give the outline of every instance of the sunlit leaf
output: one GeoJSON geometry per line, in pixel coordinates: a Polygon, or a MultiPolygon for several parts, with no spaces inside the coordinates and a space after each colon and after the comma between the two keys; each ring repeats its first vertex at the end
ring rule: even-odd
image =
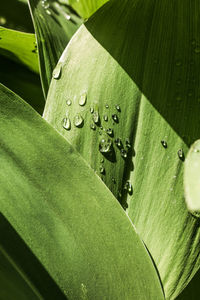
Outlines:
{"type": "Polygon", "coordinates": [[[199,13],[197,0],[190,2],[186,0],[172,1],[119,0],[109,2],[90,18],[75,35],[59,61],[63,71],[60,77],[52,81],[45,110],[44,117],[81,153],[84,158],[99,175],[121,203],[136,226],[155,262],[162,280],[167,299],[174,299],[188,283],[199,267],[199,240],[200,236],[199,223],[186,209],[183,187],[183,173],[184,159],[189,145],[198,138],[200,130],[199,97],[200,78],[198,74],[200,67],[200,44],[198,22],[199,13]],[[63,129],[61,121],[66,116],[72,120],[72,130],[63,129]],[[73,125],[77,114],[85,120],[80,129],[73,125]],[[90,108],[99,113],[100,121],[95,126],[93,116],[90,112],[90,108]],[[79,106],[79,99],[87,92],[87,105],[79,106]],[[104,143],[104,147],[111,148],[109,153],[99,151],[104,143]],[[110,128],[114,131],[110,136],[106,130],[110,128]],[[67,100],[71,100],[71,106],[67,105],[67,100]],[[116,113],[118,121],[113,119],[116,113]],[[102,175],[102,164],[105,169],[102,175]],[[105,163],[100,163],[103,157],[105,163]],[[116,109],[119,104],[120,110],[116,109]]]}
{"type": "Polygon", "coordinates": [[[64,49],[72,36],[76,31],[82,22],[80,18],[72,12],[70,8],[66,5],[62,5],[58,2],[54,0],[50,0],[46,2],[37,0],[29,0],[30,7],[35,28],[37,38],[39,57],[40,61],[41,77],[43,86],[44,94],[47,95],[48,90],[53,71],[64,49]]]}
{"type": "Polygon", "coordinates": [[[109,1],[107,0],[69,0],[68,2],[79,14],[81,16],[85,19],[89,18],[90,16],[104,4],[109,1]]]}
{"type": "MultiPolygon", "coordinates": [[[[17,232],[65,295],[70,299],[106,299],[155,300],[164,299],[158,275],[149,255],[129,219],[112,194],[74,148],[30,107],[9,90],[1,85],[0,90],[0,128],[0,162],[1,166],[0,177],[0,211],[4,218],[17,232]]],[[[13,242],[13,237],[7,234],[7,241],[13,242]]],[[[30,277],[23,269],[28,281],[30,277]]],[[[44,299],[51,299],[51,290],[49,296],[44,299]]],[[[1,240],[1,245],[7,244],[1,240]]],[[[15,260],[15,255],[10,258],[15,260]]],[[[34,263],[30,267],[34,269],[34,263]]]]}

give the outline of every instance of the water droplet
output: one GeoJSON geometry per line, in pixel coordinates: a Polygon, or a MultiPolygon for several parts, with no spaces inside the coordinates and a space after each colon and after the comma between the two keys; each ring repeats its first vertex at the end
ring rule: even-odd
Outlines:
{"type": "Polygon", "coordinates": [[[116,114],[114,114],[113,113],[112,118],[117,124],[119,122],[118,117],[116,114]]]}
{"type": "Polygon", "coordinates": [[[1,16],[0,19],[0,25],[5,25],[7,21],[6,18],[1,16]]]}
{"type": "Polygon", "coordinates": [[[167,148],[168,146],[166,141],[165,140],[161,140],[161,143],[164,148],[167,148]]]}
{"type": "Polygon", "coordinates": [[[91,124],[90,127],[92,130],[96,130],[96,128],[95,124],[91,124]]]}
{"type": "Polygon", "coordinates": [[[53,78],[55,79],[59,79],[61,76],[62,68],[62,64],[59,62],[53,71],[53,78]]]}
{"type": "Polygon", "coordinates": [[[117,105],[115,106],[118,112],[121,112],[121,109],[119,105],[117,105]]]}
{"type": "Polygon", "coordinates": [[[198,54],[200,53],[200,47],[198,46],[199,47],[195,47],[194,51],[197,55],[198,54]]]}
{"type": "Polygon", "coordinates": [[[69,98],[66,102],[67,105],[70,106],[71,106],[72,102],[69,98]]]}
{"type": "Polygon", "coordinates": [[[74,118],[74,125],[77,127],[81,127],[83,125],[84,121],[81,115],[79,114],[77,114],[74,118]]]}
{"type": "Polygon", "coordinates": [[[182,61],[180,60],[178,60],[175,62],[176,66],[181,66],[182,65],[182,61]]]}
{"type": "Polygon", "coordinates": [[[131,195],[133,191],[132,184],[128,181],[127,181],[124,187],[124,191],[125,190],[131,195]]]}
{"type": "Polygon", "coordinates": [[[83,93],[80,98],[79,100],[79,104],[80,106],[84,106],[86,104],[87,98],[87,93],[83,93]]]}
{"type": "Polygon", "coordinates": [[[109,128],[106,130],[106,131],[108,135],[113,136],[113,129],[109,128]]]}
{"type": "Polygon", "coordinates": [[[109,107],[108,103],[107,105],[106,103],[105,108],[108,109],[109,107]]]}
{"type": "Polygon", "coordinates": [[[101,164],[99,171],[100,170],[101,175],[102,174],[105,174],[105,169],[101,164]]]}
{"type": "Polygon", "coordinates": [[[90,107],[90,113],[94,114],[92,113],[94,113],[94,108],[92,107],[90,107]]]}
{"type": "Polygon", "coordinates": [[[99,148],[100,152],[104,153],[108,153],[112,152],[113,148],[112,140],[108,138],[105,138],[101,139],[101,140],[99,144],[99,148]]]}
{"type": "Polygon", "coordinates": [[[107,122],[108,120],[108,116],[106,115],[105,114],[103,118],[105,119],[103,120],[107,122]]]}
{"type": "Polygon", "coordinates": [[[39,52],[37,51],[39,50],[36,49],[32,50],[32,52],[33,53],[37,54],[39,52]]]}
{"type": "Polygon", "coordinates": [[[104,159],[102,157],[100,161],[102,163],[104,163],[104,159]]]}
{"type": "Polygon", "coordinates": [[[93,116],[93,120],[95,124],[98,124],[100,120],[98,111],[94,111],[93,116]]]}
{"type": "Polygon", "coordinates": [[[121,149],[121,155],[123,158],[127,158],[127,151],[125,149],[121,149]]]}
{"type": "Polygon", "coordinates": [[[51,11],[47,9],[45,10],[48,15],[51,15],[51,11]]]}
{"type": "Polygon", "coordinates": [[[179,158],[180,158],[183,162],[185,158],[184,155],[183,149],[179,149],[177,153],[179,158]]]}
{"type": "Polygon", "coordinates": [[[46,1],[42,1],[42,5],[44,9],[48,9],[50,6],[48,2],[46,1]]]}
{"type": "Polygon", "coordinates": [[[67,130],[70,130],[71,128],[71,122],[69,118],[64,118],[63,121],[63,128],[67,130]]]}
{"type": "Polygon", "coordinates": [[[129,139],[127,138],[126,137],[125,144],[126,142],[126,146],[129,150],[131,148],[131,144],[129,139]]]}
{"type": "Polygon", "coordinates": [[[103,130],[103,126],[100,126],[100,129],[103,130]]]}

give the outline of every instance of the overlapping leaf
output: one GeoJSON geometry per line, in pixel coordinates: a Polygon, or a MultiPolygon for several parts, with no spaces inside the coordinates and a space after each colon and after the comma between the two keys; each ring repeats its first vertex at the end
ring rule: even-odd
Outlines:
{"type": "Polygon", "coordinates": [[[77,11],[79,15],[83,17],[85,19],[89,18],[90,16],[104,4],[109,0],[78,0],[80,1],[74,0],[69,0],[69,4],[77,11]]]}
{"type": "Polygon", "coordinates": [[[200,131],[199,102],[199,82],[198,71],[200,67],[200,40],[197,20],[199,16],[198,1],[159,1],[119,0],[109,2],[101,9],[78,31],[60,59],[62,70],[61,78],[52,80],[44,116],[67,140],[71,142],[102,178],[113,193],[123,205],[139,231],[153,258],[161,276],[167,299],[172,299],[179,294],[199,268],[199,222],[188,213],[185,205],[183,187],[183,173],[184,157],[191,142],[197,139],[200,131]],[[94,115],[91,111],[99,114],[100,120],[96,125],[94,115]],[[79,105],[83,100],[87,93],[87,105],[79,105]],[[106,149],[112,151],[102,152],[102,145],[106,149]],[[71,131],[68,125],[71,120],[71,131]]]}
{"type": "MultiPolygon", "coordinates": [[[[0,162],[1,166],[0,177],[0,209],[1,215],[0,221],[5,224],[1,230],[6,230],[7,240],[1,239],[1,246],[9,250],[8,255],[12,255],[11,260],[18,258],[19,248],[14,252],[11,246],[14,237],[9,234],[8,222],[10,223],[35,255],[64,294],[70,299],[125,299],[148,300],[163,299],[162,289],[154,266],[144,246],[130,221],[112,194],[72,146],[24,102],[9,90],[1,85],[0,90],[0,124],[1,128],[0,135],[0,162]]],[[[35,264],[31,264],[26,275],[27,269],[22,269],[23,277],[30,281],[31,268],[35,274],[35,264]]],[[[51,289],[46,299],[51,299],[51,289]]],[[[22,246],[21,259],[25,251],[22,246]]],[[[18,247],[20,243],[14,243],[18,247]]],[[[37,273],[40,275],[40,268],[37,273]]],[[[36,287],[40,294],[40,289],[36,287]]]]}
{"type": "Polygon", "coordinates": [[[36,33],[39,53],[41,76],[43,86],[44,94],[47,95],[48,90],[51,78],[52,78],[52,72],[57,63],[59,58],[70,39],[82,22],[80,18],[75,15],[68,6],[62,5],[54,0],[45,1],[33,0],[29,0],[30,7],[32,15],[36,33]]]}

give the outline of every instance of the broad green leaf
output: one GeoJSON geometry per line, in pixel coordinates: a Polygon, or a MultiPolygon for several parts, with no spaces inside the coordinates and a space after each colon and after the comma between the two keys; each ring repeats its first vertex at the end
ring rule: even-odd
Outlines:
{"type": "Polygon", "coordinates": [[[1,0],[0,9],[0,25],[11,29],[27,32],[34,32],[34,30],[27,2],[23,1],[24,2],[17,0],[1,0]]]}
{"type": "Polygon", "coordinates": [[[36,42],[35,35],[5,28],[0,26],[0,55],[4,55],[13,60],[25,65],[26,66],[31,70],[37,73],[39,73],[38,63],[37,48],[36,42]]]}
{"type": "MultiPolygon", "coordinates": [[[[1,166],[0,179],[0,212],[17,232],[66,296],[70,299],[113,299],[147,300],[164,299],[158,275],[149,255],[129,219],[112,194],[74,148],[30,107],[9,90],[1,85],[0,92],[0,129],[0,162],[1,166]]],[[[51,298],[51,292],[46,299],[51,298]]]]}
{"type": "Polygon", "coordinates": [[[60,4],[60,3],[54,0],[45,1],[33,0],[29,0],[29,4],[35,28],[37,40],[40,63],[41,75],[41,79],[42,81],[44,94],[47,95],[48,90],[53,71],[64,49],[68,43],[72,36],[76,31],[82,22],[80,18],[75,15],[68,6],[60,4]]]}
{"type": "Polygon", "coordinates": [[[152,256],[159,271],[167,299],[174,299],[188,283],[199,267],[199,239],[200,235],[199,222],[188,213],[184,200],[183,175],[184,157],[191,142],[197,139],[200,131],[199,98],[200,93],[198,71],[200,67],[200,44],[198,24],[199,10],[196,9],[198,2],[185,0],[175,1],[118,0],[109,2],[95,13],[75,35],[60,59],[62,70],[61,78],[52,80],[45,109],[44,118],[54,126],[66,139],[72,143],[90,165],[103,179],[105,183],[126,209],[129,216],[134,223],[152,256]],[[94,131],[93,114],[89,113],[91,108],[98,112],[101,120],[94,131]],[[71,130],[64,129],[61,122],[66,116],[71,119],[71,130]],[[110,146],[109,138],[114,147],[110,153],[99,153],[103,143],[104,150],[110,146]],[[80,106],[79,101],[83,93],[87,93],[87,102],[85,106],[80,106]],[[77,128],[74,123],[81,115],[84,120],[81,128],[77,128]],[[105,131],[109,128],[113,129],[113,136],[109,136],[105,131]],[[115,113],[119,121],[118,123],[113,120],[115,113]],[[67,107],[68,100],[73,103],[67,107]],[[115,107],[120,104],[120,111],[115,107]],[[105,163],[100,163],[103,156],[105,163]],[[102,175],[102,164],[105,169],[102,175]],[[108,115],[108,121],[104,120],[108,115]]]}
{"type": "Polygon", "coordinates": [[[184,174],[184,175],[185,197],[188,210],[195,216],[200,216],[200,188],[199,190],[200,184],[200,140],[197,140],[191,147],[188,153],[185,165],[184,174]]]}
{"type": "Polygon", "coordinates": [[[20,96],[34,108],[38,112],[41,114],[43,113],[44,105],[45,102],[43,94],[40,80],[39,75],[37,75],[32,72],[25,67],[8,59],[4,57],[0,56],[0,82],[6,86],[20,96]]]}
{"type": "Polygon", "coordinates": [[[197,300],[199,298],[200,290],[199,280],[200,276],[200,270],[198,270],[198,271],[192,279],[188,285],[183,291],[176,299],[177,300],[197,300]]]}
{"type": "Polygon", "coordinates": [[[79,15],[83,17],[85,19],[89,18],[90,16],[104,4],[110,0],[68,0],[69,4],[77,11],[79,15]]]}

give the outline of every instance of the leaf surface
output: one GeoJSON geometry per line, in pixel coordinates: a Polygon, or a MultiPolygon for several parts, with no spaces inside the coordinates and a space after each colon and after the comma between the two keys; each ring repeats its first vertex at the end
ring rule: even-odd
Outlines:
{"type": "Polygon", "coordinates": [[[127,1],[111,1],[97,11],[77,32],[61,57],[62,73],[60,79],[52,81],[44,114],[44,118],[54,126],[77,149],[104,181],[109,188],[122,204],[139,232],[154,260],[161,277],[167,299],[174,299],[188,283],[199,267],[199,239],[200,235],[199,222],[188,213],[185,203],[183,185],[183,173],[184,159],[190,144],[198,138],[200,130],[199,97],[200,40],[197,20],[199,16],[199,1],[161,1],[127,1]],[[72,122],[71,130],[64,129],[62,121],[67,116],[72,122]],[[99,113],[100,121],[95,126],[93,116],[90,112],[90,108],[99,113]],[[77,114],[83,118],[82,129],[73,125],[77,119],[77,114]],[[86,92],[88,101],[84,107],[79,105],[80,99],[86,92]],[[101,153],[102,143],[106,149],[111,145],[112,151],[101,153]],[[108,134],[110,127],[113,131],[112,135],[108,134]],[[118,121],[112,118],[116,113],[118,121]],[[116,108],[120,105],[120,111],[116,108]],[[104,170],[102,175],[102,163],[104,170]]]}
{"type": "Polygon", "coordinates": [[[74,14],[68,6],[62,5],[56,1],[52,0],[44,2],[37,0],[29,0],[29,4],[34,24],[37,40],[41,74],[41,79],[42,81],[44,94],[47,95],[48,90],[53,71],[62,53],[72,36],[76,31],[82,22],[80,18],[74,14]]]}
{"type": "MultiPolygon", "coordinates": [[[[0,162],[1,166],[0,177],[1,186],[0,193],[0,210],[3,217],[17,232],[65,295],[70,299],[127,299],[146,300],[163,299],[162,291],[158,276],[150,257],[129,219],[112,194],[74,148],[30,107],[9,90],[1,85],[0,90],[1,109],[0,114],[0,140],[1,144],[0,153],[0,162]]],[[[34,263],[29,266],[34,269],[34,263]]],[[[51,299],[51,290],[48,298],[51,299]]]]}
{"type": "Polygon", "coordinates": [[[89,18],[90,16],[104,4],[109,1],[107,0],[78,0],[80,1],[74,0],[69,0],[69,4],[77,11],[79,15],[83,17],[85,19],[89,18]]]}

